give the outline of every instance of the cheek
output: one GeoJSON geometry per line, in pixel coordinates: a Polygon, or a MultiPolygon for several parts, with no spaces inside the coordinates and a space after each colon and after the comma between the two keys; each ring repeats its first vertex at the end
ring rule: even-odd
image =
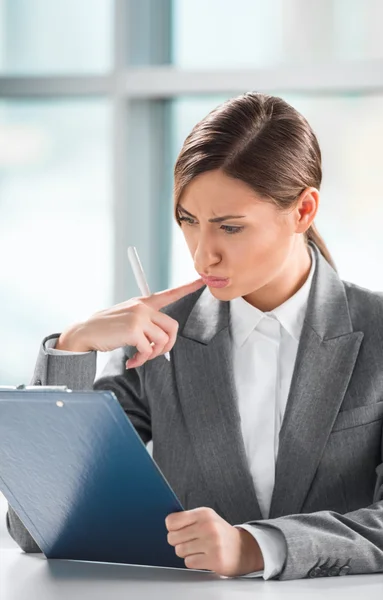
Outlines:
{"type": "Polygon", "coordinates": [[[256,243],[250,243],[242,248],[238,246],[231,256],[231,260],[235,275],[233,282],[232,292],[236,295],[242,296],[262,287],[268,283],[277,275],[286,255],[286,246],[280,238],[271,241],[267,241],[258,237],[256,243]]]}

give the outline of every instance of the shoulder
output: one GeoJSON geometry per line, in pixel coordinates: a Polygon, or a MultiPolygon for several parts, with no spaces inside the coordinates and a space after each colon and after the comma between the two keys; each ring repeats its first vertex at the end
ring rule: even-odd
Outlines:
{"type": "Polygon", "coordinates": [[[342,281],[345,291],[352,320],[360,318],[367,318],[370,322],[374,322],[376,320],[381,321],[383,318],[383,292],[373,291],[353,283],[346,281],[342,281]]]}
{"type": "Polygon", "coordinates": [[[358,285],[354,283],[342,280],[346,293],[349,302],[357,302],[355,303],[366,302],[371,303],[371,305],[382,306],[383,308],[383,292],[377,291],[373,291],[367,288],[358,285]]]}

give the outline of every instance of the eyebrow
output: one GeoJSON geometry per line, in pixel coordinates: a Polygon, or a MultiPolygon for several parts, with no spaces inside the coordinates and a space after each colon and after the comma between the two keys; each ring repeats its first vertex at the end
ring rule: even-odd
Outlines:
{"type": "MultiPolygon", "coordinates": [[[[245,216],[243,215],[225,215],[225,216],[213,218],[208,220],[210,222],[214,223],[218,223],[231,219],[236,219],[245,218],[245,216]]],[[[177,209],[193,218],[197,218],[189,212],[180,205],[178,205],[177,209]]]]}

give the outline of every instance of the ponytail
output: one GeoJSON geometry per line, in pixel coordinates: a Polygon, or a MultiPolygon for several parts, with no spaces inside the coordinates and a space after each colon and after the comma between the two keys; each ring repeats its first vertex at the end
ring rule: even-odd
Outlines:
{"type": "Polygon", "coordinates": [[[319,233],[316,227],[313,223],[306,232],[306,242],[311,241],[315,243],[319,250],[322,255],[332,268],[337,272],[336,266],[328,249],[323,239],[319,233]]]}

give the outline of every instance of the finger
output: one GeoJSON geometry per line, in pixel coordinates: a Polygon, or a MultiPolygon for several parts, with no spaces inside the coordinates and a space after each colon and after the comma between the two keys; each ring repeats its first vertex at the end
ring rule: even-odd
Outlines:
{"type": "Polygon", "coordinates": [[[156,310],[168,305],[197,290],[204,285],[202,278],[198,278],[198,279],[192,282],[182,285],[178,287],[151,294],[149,297],[145,298],[145,304],[156,310]]]}
{"type": "Polygon", "coordinates": [[[174,319],[160,312],[153,311],[151,318],[152,322],[159,326],[167,335],[168,339],[167,343],[163,349],[161,353],[169,352],[173,347],[176,341],[179,326],[178,322],[174,319]]]}
{"type": "Polygon", "coordinates": [[[178,530],[173,531],[169,531],[167,535],[167,540],[169,544],[174,546],[178,544],[189,542],[199,538],[200,536],[200,532],[197,524],[194,524],[178,530]]]}
{"type": "Polygon", "coordinates": [[[198,554],[205,554],[206,546],[201,540],[198,539],[184,543],[178,544],[175,547],[175,551],[176,555],[182,558],[186,558],[188,556],[198,554]]]}
{"type": "Polygon", "coordinates": [[[153,348],[150,343],[150,340],[146,337],[144,333],[141,333],[137,340],[135,344],[137,351],[126,363],[126,368],[135,368],[140,366],[146,362],[149,358],[153,352],[153,348]]]}
{"type": "Polygon", "coordinates": [[[164,353],[164,349],[169,341],[169,337],[167,333],[163,331],[164,330],[153,323],[149,323],[145,330],[145,334],[147,338],[151,341],[152,349],[152,353],[148,359],[151,360],[164,353]]]}
{"type": "Polygon", "coordinates": [[[190,569],[209,571],[211,571],[212,570],[207,568],[207,558],[206,554],[200,553],[188,556],[184,559],[185,566],[190,569]]]}
{"type": "Polygon", "coordinates": [[[165,522],[168,531],[175,531],[196,523],[198,519],[198,513],[193,509],[189,511],[181,511],[176,513],[172,513],[166,517],[165,522]]]}

